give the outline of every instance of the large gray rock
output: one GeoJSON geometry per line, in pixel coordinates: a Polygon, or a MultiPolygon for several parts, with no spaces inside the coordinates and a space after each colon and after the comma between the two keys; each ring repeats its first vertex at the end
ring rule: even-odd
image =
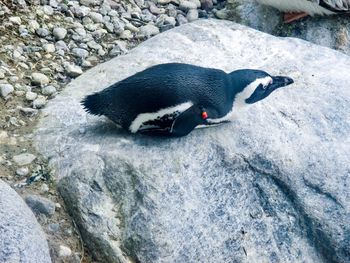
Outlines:
{"type": "Polygon", "coordinates": [[[0,262],[5,263],[14,263],[18,262],[25,263],[47,263],[51,262],[48,245],[44,234],[34,215],[19,195],[5,183],[0,180],[0,262]]]}
{"type": "Polygon", "coordinates": [[[349,55],[350,55],[350,18],[349,14],[343,15],[309,17],[289,24],[284,24],[282,20],[282,13],[277,10],[277,9],[259,4],[254,0],[227,0],[226,8],[217,12],[217,17],[238,22],[249,26],[259,30],[279,36],[297,37],[311,42],[317,44],[339,50],[349,55]]]}
{"type": "Polygon", "coordinates": [[[71,83],[57,98],[50,102],[38,127],[35,139],[38,149],[51,160],[51,165],[56,169],[59,188],[69,210],[78,226],[87,245],[101,262],[192,262],[350,262],[350,161],[350,118],[349,105],[350,61],[349,57],[333,50],[295,39],[281,39],[229,22],[214,20],[201,20],[166,32],[143,43],[129,53],[91,69],[71,83]],[[276,92],[244,113],[233,123],[213,128],[197,130],[186,137],[177,139],[162,139],[127,134],[102,117],[87,115],[79,104],[80,99],[85,95],[102,89],[115,82],[155,64],[172,61],[183,62],[222,69],[228,72],[240,68],[260,68],[275,74],[289,75],[295,79],[294,85],[276,92]]]}

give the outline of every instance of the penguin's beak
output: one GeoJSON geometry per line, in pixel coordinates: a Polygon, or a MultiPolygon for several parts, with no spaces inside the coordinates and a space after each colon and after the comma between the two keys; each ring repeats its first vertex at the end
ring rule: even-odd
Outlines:
{"type": "Polygon", "coordinates": [[[287,86],[295,82],[294,81],[292,78],[291,78],[284,76],[274,76],[276,77],[272,77],[272,82],[268,87],[268,89],[272,91],[279,88],[287,86]]]}

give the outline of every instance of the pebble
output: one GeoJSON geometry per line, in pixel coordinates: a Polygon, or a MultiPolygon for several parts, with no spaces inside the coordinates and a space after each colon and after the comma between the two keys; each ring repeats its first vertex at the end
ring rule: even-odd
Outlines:
{"type": "Polygon", "coordinates": [[[48,225],[48,232],[53,234],[58,232],[60,229],[60,225],[57,223],[52,223],[48,225]]]}
{"type": "Polygon", "coordinates": [[[0,144],[6,144],[8,137],[8,135],[6,131],[2,130],[0,132],[0,144]]]}
{"type": "Polygon", "coordinates": [[[83,59],[86,59],[84,58],[88,57],[89,53],[87,50],[80,48],[73,48],[72,50],[72,54],[76,57],[83,59]]]}
{"type": "Polygon", "coordinates": [[[62,245],[60,245],[59,248],[58,255],[60,258],[64,258],[69,257],[72,255],[72,252],[70,248],[66,246],[62,245]]]}
{"type": "Polygon", "coordinates": [[[160,32],[158,27],[157,27],[153,25],[150,24],[140,27],[139,35],[142,37],[148,37],[156,35],[160,32]]]}
{"type": "Polygon", "coordinates": [[[133,35],[131,31],[129,30],[124,30],[120,35],[120,39],[127,40],[132,39],[133,37],[133,35]]]}
{"type": "Polygon", "coordinates": [[[25,96],[26,100],[31,101],[35,100],[37,97],[38,96],[37,93],[30,91],[28,91],[25,96]]]}
{"type": "Polygon", "coordinates": [[[103,49],[101,45],[97,43],[93,40],[88,42],[87,41],[87,46],[91,49],[98,50],[103,49]]]}
{"type": "Polygon", "coordinates": [[[64,65],[65,69],[67,73],[70,77],[76,77],[82,74],[83,72],[81,68],[81,67],[78,66],[74,64],[72,64],[68,63],[64,65]]]}
{"type": "Polygon", "coordinates": [[[5,77],[5,72],[4,71],[0,69],[0,79],[4,79],[5,77]]]}
{"type": "Polygon", "coordinates": [[[39,28],[36,30],[36,34],[41,37],[46,37],[50,35],[50,33],[48,29],[44,28],[39,28]]]}
{"type": "Polygon", "coordinates": [[[36,158],[36,156],[30,153],[24,153],[17,155],[13,156],[13,160],[17,165],[21,166],[31,164],[36,158]]]}
{"type": "Polygon", "coordinates": [[[184,0],[182,1],[180,1],[179,9],[186,12],[191,9],[197,9],[197,4],[193,2],[184,0]]]}
{"type": "Polygon", "coordinates": [[[177,24],[177,25],[181,25],[189,22],[187,20],[183,15],[179,14],[179,16],[178,14],[176,18],[177,24]]]}
{"type": "Polygon", "coordinates": [[[18,107],[18,108],[20,111],[21,112],[24,114],[29,117],[33,117],[33,116],[37,115],[38,111],[37,109],[34,109],[26,107],[18,107]]]}
{"type": "Polygon", "coordinates": [[[0,84],[0,93],[3,98],[5,98],[14,91],[14,87],[10,84],[6,84],[6,83],[4,84],[0,84]]]}
{"type": "Polygon", "coordinates": [[[60,40],[61,41],[58,41],[55,43],[55,47],[57,50],[61,50],[68,51],[69,49],[67,45],[64,41],[60,40]]]}
{"type": "Polygon", "coordinates": [[[56,93],[57,91],[55,87],[51,85],[50,85],[43,87],[41,91],[41,92],[43,95],[50,96],[56,93]]]}
{"type": "Polygon", "coordinates": [[[35,85],[44,85],[49,83],[50,82],[49,78],[45,75],[41,73],[35,72],[36,73],[32,73],[32,83],[35,85]]]}
{"type": "Polygon", "coordinates": [[[38,215],[41,214],[51,217],[55,212],[55,203],[48,199],[40,196],[34,195],[30,195],[25,198],[25,200],[26,204],[30,207],[33,212],[38,215]]]}
{"type": "Polygon", "coordinates": [[[44,5],[43,8],[43,10],[45,14],[50,16],[54,14],[54,11],[52,7],[48,5],[44,5]]]}
{"type": "Polygon", "coordinates": [[[40,24],[35,20],[29,20],[28,23],[28,30],[32,33],[36,32],[36,30],[38,30],[40,28],[40,24]]]}
{"type": "Polygon", "coordinates": [[[54,36],[57,40],[61,40],[65,38],[67,34],[67,30],[64,28],[61,27],[57,27],[53,29],[53,34],[54,36]]]}
{"type": "Polygon", "coordinates": [[[95,12],[91,12],[90,11],[89,16],[92,20],[93,21],[96,23],[102,23],[104,22],[103,17],[100,13],[95,12]]]}
{"type": "Polygon", "coordinates": [[[16,172],[17,175],[23,177],[28,175],[29,173],[29,168],[27,167],[21,167],[17,169],[16,172]]]}
{"type": "Polygon", "coordinates": [[[49,188],[47,184],[43,183],[40,188],[40,192],[43,193],[45,193],[49,191],[49,188]]]}
{"type": "Polygon", "coordinates": [[[196,9],[192,9],[190,10],[189,10],[186,16],[187,20],[190,22],[192,22],[198,19],[198,10],[196,9]]]}
{"type": "Polygon", "coordinates": [[[50,43],[48,44],[44,44],[43,46],[43,50],[47,53],[51,53],[55,52],[56,49],[54,44],[50,43]]]}
{"type": "Polygon", "coordinates": [[[213,9],[213,1],[211,0],[201,0],[201,9],[206,10],[204,11],[208,11],[212,9],[213,9]]]}
{"type": "Polygon", "coordinates": [[[15,24],[20,25],[21,25],[21,18],[17,16],[12,16],[14,17],[9,17],[9,21],[15,24]]]}
{"type": "Polygon", "coordinates": [[[47,102],[45,97],[41,95],[40,95],[34,100],[32,105],[34,109],[38,109],[42,108],[46,105],[46,101],[47,102]]]}

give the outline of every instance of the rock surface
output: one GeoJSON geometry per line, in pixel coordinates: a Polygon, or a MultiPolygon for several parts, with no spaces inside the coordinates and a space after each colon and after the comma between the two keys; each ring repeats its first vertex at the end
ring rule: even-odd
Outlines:
{"type": "Polygon", "coordinates": [[[213,20],[200,20],[166,32],[151,39],[125,55],[93,68],[75,80],[59,95],[47,105],[35,135],[35,144],[55,168],[60,191],[72,216],[78,225],[86,244],[95,256],[103,262],[239,262],[349,262],[350,256],[350,165],[349,161],[350,151],[349,75],[350,65],[349,57],[336,51],[295,39],[280,39],[233,23],[213,20]],[[295,79],[295,84],[277,92],[239,116],[236,122],[213,128],[194,131],[188,137],[177,139],[163,139],[130,135],[118,129],[105,118],[87,115],[78,103],[83,96],[102,89],[113,83],[155,64],[165,62],[184,62],[231,71],[240,68],[261,68],[275,75],[287,75],[295,79]]]}
{"type": "Polygon", "coordinates": [[[17,262],[30,263],[34,262],[39,263],[47,263],[51,262],[48,245],[44,234],[34,215],[17,193],[6,184],[0,180],[0,262],[17,262]]]}
{"type": "Polygon", "coordinates": [[[257,4],[255,0],[227,0],[225,9],[220,10],[215,14],[219,18],[235,21],[265,32],[280,36],[297,37],[311,42],[317,44],[335,49],[350,55],[350,20],[348,14],[342,15],[308,17],[289,24],[284,24],[282,20],[282,13],[276,9],[268,6],[257,4]]]}

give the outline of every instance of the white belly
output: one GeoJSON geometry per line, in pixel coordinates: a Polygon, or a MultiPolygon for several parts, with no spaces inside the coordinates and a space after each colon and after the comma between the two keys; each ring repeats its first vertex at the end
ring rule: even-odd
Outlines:
{"type": "Polygon", "coordinates": [[[316,15],[314,14],[323,15],[327,15],[334,14],[334,12],[332,12],[322,7],[317,3],[313,1],[303,0],[258,0],[256,1],[262,4],[272,6],[284,12],[305,12],[309,14],[310,15],[316,15]]]}

